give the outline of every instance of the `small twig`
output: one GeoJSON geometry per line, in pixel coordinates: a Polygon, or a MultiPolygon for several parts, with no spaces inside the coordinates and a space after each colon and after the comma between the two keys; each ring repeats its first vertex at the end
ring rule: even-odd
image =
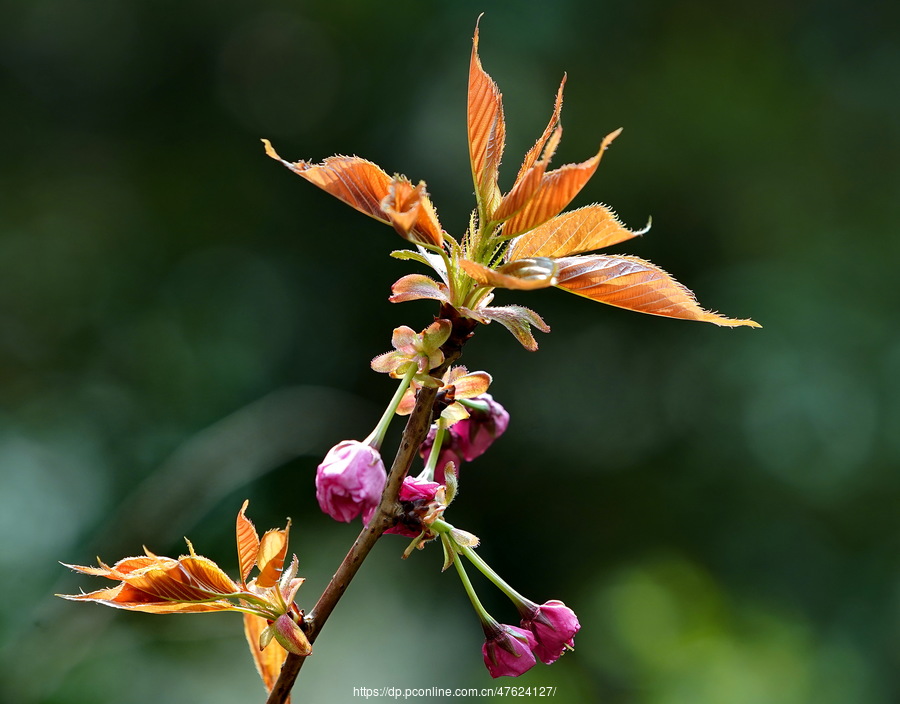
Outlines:
{"type": "MultiPolygon", "coordinates": [[[[419,447],[426,437],[433,420],[433,409],[438,389],[423,387],[417,393],[415,406],[404,429],[378,508],[369,523],[360,533],[313,608],[304,619],[303,627],[309,642],[313,643],[351,581],[379,538],[398,521],[399,513],[398,495],[404,478],[408,473],[419,447]]],[[[460,317],[456,310],[443,304],[439,317],[449,319],[453,325],[451,335],[442,348],[445,358],[443,363],[431,373],[439,377],[460,355],[462,348],[476,326],[475,320],[460,317]]],[[[307,657],[288,654],[279,676],[265,704],[284,704],[307,657]]]]}

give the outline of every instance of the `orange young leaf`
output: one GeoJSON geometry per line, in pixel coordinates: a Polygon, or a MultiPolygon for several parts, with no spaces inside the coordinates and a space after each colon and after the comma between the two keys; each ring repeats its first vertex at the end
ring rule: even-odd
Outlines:
{"type": "Polygon", "coordinates": [[[498,207],[491,217],[494,222],[503,222],[518,214],[531,200],[542,184],[547,162],[541,161],[517,180],[509,193],[503,197],[498,207]]]}
{"type": "Polygon", "coordinates": [[[550,121],[539,139],[526,155],[521,166],[516,179],[517,184],[535,163],[540,158],[543,162],[548,163],[558,144],[561,133],[560,117],[563,98],[563,90],[567,78],[564,74],[558,89],[553,111],[550,121]],[[547,149],[551,135],[555,136],[547,149]]]}
{"type": "Polygon", "coordinates": [[[492,381],[492,377],[488,372],[481,371],[464,374],[452,382],[455,388],[454,397],[467,399],[476,397],[487,392],[492,381]]]}
{"type": "Polygon", "coordinates": [[[502,97],[496,84],[483,69],[478,54],[478,44],[479,32],[476,25],[470,62],[468,82],[467,117],[467,129],[471,166],[477,198],[484,211],[490,213],[496,206],[500,195],[497,183],[499,166],[505,142],[505,125],[502,103],[502,97]]]}
{"type": "Polygon", "coordinates": [[[288,168],[305,179],[360,211],[387,224],[391,223],[381,208],[381,202],[388,194],[391,178],[382,169],[372,162],[353,156],[334,156],[326,158],[321,164],[312,164],[305,161],[291,162],[281,159],[268,140],[263,139],[268,156],[281,162],[288,168]]]}
{"type": "Polygon", "coordinates": [[[193,554],[189,556],[183,556],[177,560],[150,554],[141,557],[125,558],[110,567],[101,562],[98,568],[73,565],[64,565],[78,572],[122,581],[119,585],[112,588],[79,595],[58,595],[64,598],[77,601],[93,601],[117,608],[155,613],[174,613],[233,610],[234,605],[224,599],[239,592],[240,588],[211,561],[193,554]]]}
{"type": "Polygon", "coordinates": [[[709,322],[722,326],[741,326],[760,327],[757,322],[747,319],[737,320],[727,318],[701,308],[693,293],[657,266],[636,257],[626,256],[606,256],[594,255],[568,257],[557,260],[559,266],[557,286],[584,297],[618,307],[660,316],[709,322]]]}
{"type": "Polygon", "coordinates": [[[531,199],[540,187],[547,167],[561,139],[562,128],[559,123],[562,104],[563,90],[566,79],[564,75],[559,87],[551,119],[541,136],[525,156],[514,184],[509,193],[503,199],[491,218],[498,222],[504,221],[519,213],[531,199]]]}
{"type": "MultiPolygon", "coordinates": [[[[260,637],[268,625],[266,620],[258,616],[250,614],[244,614],[244,632],[257,670],[260,675],[267,693],[269,693],[277,680],[284,662],[287,656],[287,651],[274,641],[268,643],[265,648],[261,649],[260,637]]],[[[291,699],[287,698],[284,703],[289,704],[291,699]]]]}
{"type": "Polygon", "coordinates": [[[264,588],[273,587],[279,582],[287,550],[290,521],[289,519],[285,529],[273,529],[266,532],[261,539],[258,554],[257,563],[259,567],[260,573],[256,580],[257,585],[264,588]]]}
{"type": "Polygon", "coordinates": [[[428,243],[440,246],[443,240],[442,232],[433,206],[425,191],[423,182],[414,190],[408,180],[398,176],[393,179],[377,165],[360,157],[338,156],[327,157],[321,164],[312,164],[306,161],[288,162],[279,156],[268,140],[263,139],[267,155],[283,164],[295,173],[361,212],[384,223],[393,225],[400,235],[411,241],[428,243]]]}
{"type": "Polygon", "coordinates": [[[213,562],[205,557],[195,556],[183,556],[170,564],[158,564],[132,573],[127,580],[128,585],[163,600],[188,602],[209,600],[218,597],[233,596],[241,591],[240,587],[236,584],[213,562]]]}
{"type": "Polygon", "coordinates": [[[561,214],[522,235],[514,241],[509,253],[509,259],[514,260],[529,257],[559,257],[591,251],[616,244],[646,233],[650,225],[638,231],[627,230],[612,210],[603,205],[595,204],[561,214]]]}
{"type": "Polygon", "coordinates": [[[393,179],[389,186],[388,193],[381,201],[381,209],[399,234],[408,240],[428,243],[440,247],[444,239],[434,209],[427,195],[424,181],[414,188],[407,178],[397,176],[393,179]]]}
{"type": "Polygon", "coordinates": [[[71,595],[57,594],[62,598],[73,601],[89,601],[124,610],[161,614],[184,613],[194,613],[237,610],[233,604],[224,600],[219,600],[199,602],[182,602],[161,600],[155,595],[139,590],[124,582],[114,587],[83,594],[71,595]]]}
{"type": "Polygon", "coordinates": [[[245,583],[249,574],[256,562],[260,541],[254,524],[244,515],[250,500],[245,500],[237,516],[236,525],[236,537],[241,583],[245,583]]]}
{"type": "Polygon", "coordinates": [[[504,237],[511,237],[535,228],[558,214],[567,206],[596,171],[604,152],[610,144],[620,133],[620,128],[605,137],[596,155],[587,161],[576,164],[568,164],[543,175],[540,186],[531,198],[520,211],[505,223],[503,233],[504,237]]]}
{"type": "Polygon", "coordinates": [[[483,286],[497,287],[518,290],[530,290],[549,287],[556,284],[557,265],[553,259],[540,257],[519,260],[505,264],[495,270],[478,263],[463,259],[459,261],[460,266],[470,277],[483,286]]]}

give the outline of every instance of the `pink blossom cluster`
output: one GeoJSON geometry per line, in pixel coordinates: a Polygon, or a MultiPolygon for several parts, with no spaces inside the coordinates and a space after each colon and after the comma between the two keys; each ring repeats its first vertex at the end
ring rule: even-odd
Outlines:
{"type": "MultiPolygon", "coordinates": [[[[449,462],[453,462],[458,475],[463,461],[470,462],[480,456],[493,444],[494,440],[504,433],[509,423],[509,415],[505,408],[488,393],[484,393],[471,400],[487,403],[487,409],[469,409],[469,417],[457,422],[449,428],[439,451],[436,480],[444,481],[444,469],[449,462]]],[[[433,446],[437,431],[437,427],[432,427],[426,439],[421,446],[419,451],[423,459],[427,459],[433,446]]]]}
{"type": "MultiPolygon", "coordinates": [[[[410,476],[404,478],[398,497],[409,520],[402,520],[386,532],[415,538],[428,529],[435,517],[440,516],[444,508],[445,468],[452,461],[458,471],[463,462],[469,462],[483,454],[508,427],[509,413],[486,392],[471,400],[481,402],[482,407],[469,407],[469,416],[449,427],[439,451],[436,482],[410,476]]],[[[574,612],[560,601],[552,600],[541,605],[515,598],[522,618],[518,627],[499,623],[486,615],[483,624],[486,639],[482,648],[485,665],[492,677],[521,675],[540,661],[550,665],[574,644],[574,636],[581,626],[574,612]]],[[[379,451],[369,443],[349,440],[340,443],[331,449],[318,467],[316,475],[316,496],[322,511],[338,521],[348,522],[361,515],[363,522],[368,523],[380,501],[387,475],[379,451]]],[[[433,447],[437,431],[434,426],[418,452],[427,459],[433,447]]]]}
{"type": "Polygon", "coordinates": [[[574,635],[581,628],[576,614],[561,601],[552,600],[540,605],[528,604],[519,627],[502,624],[491,624],[484,627],[486,639],[482,649],[485,664],[492,677],[509,676],[519,676],[535,665],[538,659],[547,664],[555,662],[566,650],[574,647],[574,635]]]}

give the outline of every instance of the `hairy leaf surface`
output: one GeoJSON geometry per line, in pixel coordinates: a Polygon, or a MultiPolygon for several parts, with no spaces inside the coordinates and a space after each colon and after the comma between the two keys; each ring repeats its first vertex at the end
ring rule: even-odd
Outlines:
{"type": "Polygon", "coordinates": [[[499,201],[499,190],[497,184],[499,166],[505,142],[505,125],[501,95],[496,84],[483,69],[478,54],[478,30],[476,26],[469,69],[467,111],[467,128],[471,167],[477,196],[480,203],[487,204],[492,210],[496,205],[495,201],[499,201]]]}
{"type": "Polygon", "coordinates": [[[708,322],[723,326],[760,326],[750,319],[736,320],[727,318],[701,308],[693,293],[657,266],[635,256],[576,256],[559,259],[558,287],[599,302],[627,309],[660,316],[708,322]]]}
{"type": "Polygon", "coordinates": [[[595,172],[606,149],[621,130],[617,130],[605,137],[597,154],[587,161],[576,164],[567,164],[543,175],[540,186],[536,192],[520,211],[505,223],[503,233],[504,237],[511,237],[534,228],[560,213],[569,204],[595,172]]]}
{"type": "Polygon", "coordinates": [[[245,582],[250,572],[256,563],[260,541],[254,525],[244,514],[250,501],[245,500],[237,516],[236,523],[236,537],[241,583],[245,582]]]}
{"type": "Polygon", "coordinates": [[[646,233],[650,226],[637,231],[629,230],[620,222],[612,210],[603,205],[595,204],[559,215],[519,237],[513,244],[509,253],[509,259],[514,260],[529,257],[561,257],[599,249],[616,244],[646,233]]]}
{"type": "Polygon", "coordinates": [[[554,260],[547,258],[529,258],[511,262],[500,267],[495,270],[480,264],[467,260],[460,260],[460,267],[480,285],[518,290],[531,290],[548,287],[556,284],[556,278],[557,266],[554,260]]]}

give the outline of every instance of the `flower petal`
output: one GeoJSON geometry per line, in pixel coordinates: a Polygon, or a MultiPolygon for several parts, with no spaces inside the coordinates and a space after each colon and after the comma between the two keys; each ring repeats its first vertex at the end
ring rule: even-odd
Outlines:
{"type": "Polygon", "coordinates": [[[693,293],[657,266],[636,257],[591,255],[593,256],[576,256],[559,259],[558,287],[588,298],[614,306],[660,316],[709,322],[722,326],[743,326],[760,327],[758,323],[748,319],[729,319],[701,308],[693,293]]]}
{"type": "Polygon", "coordinates": [[[595,204],[559,215],[522,235],[513,243],[508,258],[512,260],[528,257],[561,257],[594,250],[613,245],[643,234],[649,230],[649,226],[637,231],[628,230],[618,219],[613,211],[606,206],[595,204]]]}

